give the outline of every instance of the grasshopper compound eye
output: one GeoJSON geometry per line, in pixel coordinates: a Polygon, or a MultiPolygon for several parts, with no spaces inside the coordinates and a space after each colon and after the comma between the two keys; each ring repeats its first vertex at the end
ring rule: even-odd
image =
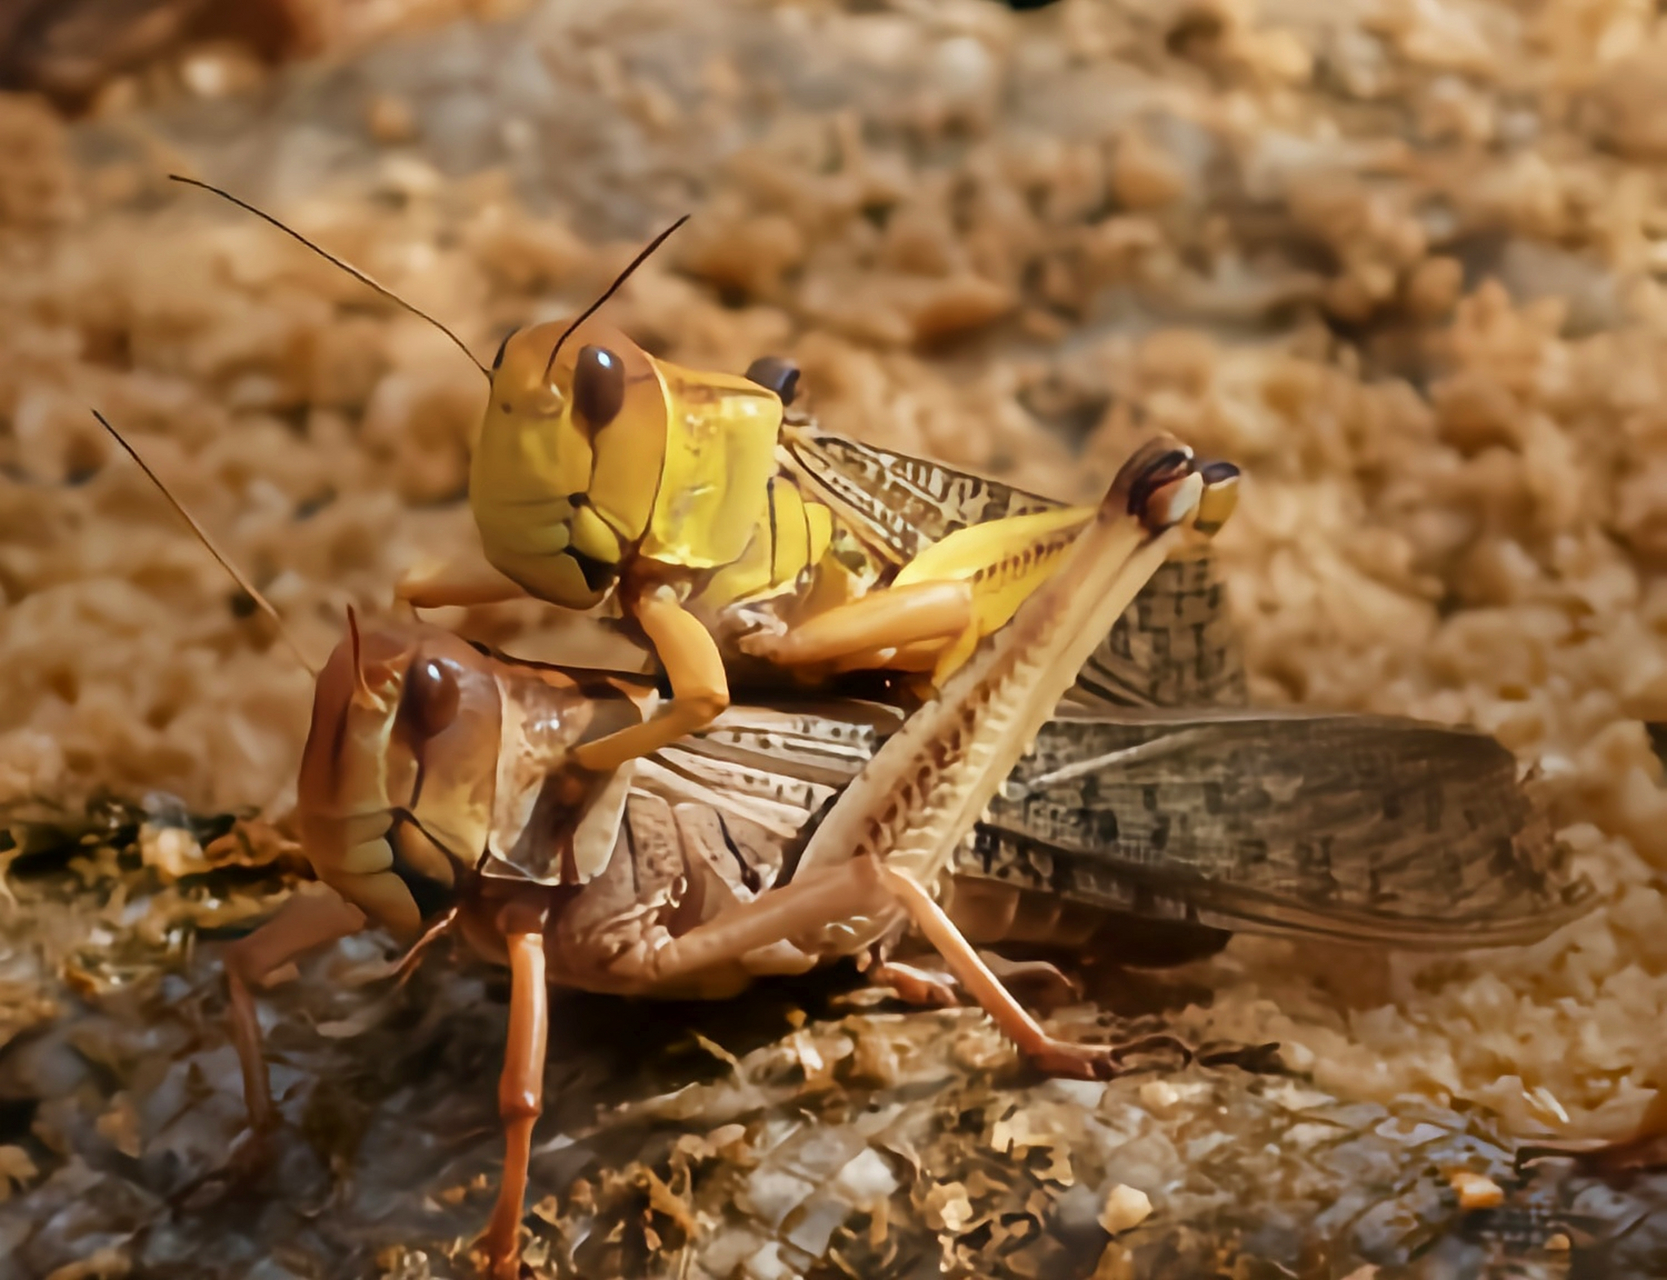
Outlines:
{"type": "Polygon", "coordinates": [[[624,367],[618,356],[607,348],[587,344],[578,351],[573,382],[573,401],[575,410],[592,430],[603,428],[618,415],[623,403],[625,388],[624,367]]]}
{"type": "Polygon", "coordinates": [[[430,658],[417,661],[407,673],[402,711],[415,732],[425,739],[438,735],[452,723],[459,709],[460,691],[456,676],[449,663],[430,658]]]}
{"type": "Polygon", "coordinates": [[[790,405],[796,396],[800,375],[799,367],[793,361],[778,357],[761,357],[753,362],[746,371],[747,379],[772,391],[778,396],[784,405],[790,405]]]}
{"type": "Polygon", "coordinates": [[[1193,527],[1205,536],[1211,536],[1220,529],[1236,508],[1240,469],[1231,462],[1215,461],[1204,465],[1197,471],[1205,486],[1193,527]]]}

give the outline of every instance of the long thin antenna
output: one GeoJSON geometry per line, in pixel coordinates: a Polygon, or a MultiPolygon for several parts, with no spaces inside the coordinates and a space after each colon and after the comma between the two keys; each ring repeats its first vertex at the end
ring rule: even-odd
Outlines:
{"type": "Polygon", "coordinates": [[[619,274],[605,291],[583,312],[573,321],[557,340],[547,361],[544,377],[547,381],[557,355],[568,337],[615,294],[638,268],[676,231],[689,220],[690,215],[685,214],[656,236],[619,274]]]}
{"type": "Polygon", "coordinates": [[[169,174],[170,180],[208,191],[260,218],[300,243],[390,301],[431,324],[453,342],[490,383],[493,375],[474,355],[458,336],[440,322],[401,297],[362,270],[335,256],[273,216],[222,189],[202,181],[176,174],[169,174]]]}
{"type": "Polygon", "coordinates": [[[306,657],[291,634],[282,617],[271,603],[221,551],[195,518],[173,494],[136,450],[97,409],[91,411],[94,417],[137,464],[194,532],[198,538],[227,572],[277,626],[282,639],[303,667],[316,679],[320,672],[306,657]]]}
{"type": "Polygon", "coordinates": [[[377,701],[366,680],[362,664],[362,641],[356,611],[350,602],[345,609],[350,639],[354,685],[353,702],[368,710],[378,710],[377,701]]]}

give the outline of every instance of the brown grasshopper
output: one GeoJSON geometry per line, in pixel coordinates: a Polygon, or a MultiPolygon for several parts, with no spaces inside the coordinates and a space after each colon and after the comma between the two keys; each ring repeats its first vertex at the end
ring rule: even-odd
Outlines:
{"type": "Polygon", "coordinates": [[[931,895],[990,796],[1018,761],[1096,644],[1172,548],[1208,488],[1189,451],[1160,438],[1127,461],[1059,572],[919,710],[891,733],[815,827],[789,874],[737,893],[681,851],[702,848],[721,864],[720,850],[668,808],[658,830],[619,819],[636,765],[599,775],[576,766],[575,748],[652,714],[652,692],[601,676],[498,661],[447,632],[419,626],[360,633],[355,620],[319,676],[294,815],[306,856],[328,892],[296,894],[268,924],[227,951],[233,1025],[256,1129],[271,1124],[272,1109],[249,987],[269,980],[306,951],[376,922],[405,938],[453,925],[478,952],[511,968],[510,1032],[500,1096],[508,1144],[503,1185],[484,1243],[495,1274],[514,1274],[532,1128],[540,1111],[549,983],[613,994],[728,998],[762,975],[797,972],[868,949],[910,923],[941,953],[956,978],[1035,1064],[1052,1072],[1090,1077],[1116,1069],[1122,1050],[1054,1039],[1017,1003],[931,895]]]}

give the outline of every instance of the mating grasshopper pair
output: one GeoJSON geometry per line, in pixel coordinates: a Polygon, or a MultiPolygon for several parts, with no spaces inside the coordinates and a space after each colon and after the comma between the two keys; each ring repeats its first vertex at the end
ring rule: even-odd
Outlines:
{"type": "MultiPolygon", "coordinates": [[[[420,622],[360,631],[355,620],[319,675],[294,824],[323,887],[297,892],[271,922],[226,950],[234,1033],[256,1132],[274,1120],[251,993],[308,951],[375,922],[418,944],[447,928],[511,970],[510,1030],[500,1094],[507,1144],[504,1177],[484,1245],[495,1275],[514,1275],[532,1129],[541,1111],[548,982],[614,994],[728,998],[758,976],[795,973],[840,957],[885,954],[899,927],[913,926],[1024,1054],[1047,1071],[1104,1074],[1140,1045],[1098,1048],[1051,1038],[1012,997],[974,945],[1039,944],[1060,959],[1104,954],[1131,922],[1170,912],[1188,942],[1231,928],[1445,948],[1532,941],[1583,908],[1583,894],[1556,889],[1549,828],[1516,789],[1510,754],[1486,736],[1379,718],[1231,710],[1053,711],[1082,660],[1177,541],[1198,489],[1184,451],[1150,450],[1132,458],[1065,564],[922,710],[812,697],[735,705],[709,729],[607,776],[576,768],[573,748],[651,715],[656,689],[644,679],[509,661],[420,622]]],[[[919,976],[896,964],[881,979],[919,976]]]]}
{"type": "MultiPolygon", "coordinates": [[[[319,676],[295,825],[306,853],[329,892],[303,894],[227,955],[245,1089],[257,1127],[272,1119],[249,990],[304,952],[374,921],[407,938],[450,927],[513,974],[510,1035],[500,1099],[508,1142],[504,1180],[485,1244],[495,1272],[513,1274],[531,1131],[540,1109],[547,981],[616,993],[727,996],[758,976],[880,951],[911,924],[1033,1062],[1072,1075],[1112,1069],[1119,1051],[1051,1039],[1009,994],[970,942],[1053,940],[1070,948],[1115,918],[1107,909],[1180,909],[1192,922],[1411,940],[1428,946],[1522,940],[1543,933],[1582,904],[1547,891],[1553,852],[1545,823],[1521,800],[1507,754],[1488,738],[1396,723],[1323,716],[1067,715],[1048,721],[1065,695],[1103,705],[1106,692],[1140,698],[1141,669],[1125,609],[1152,577],[1196,570],[1198,546],[1230,509],[1236,472],[1163,441],[1135,454],[1098,508],[1067,508],[790,424],[791,374],[780,363],[756,365],[747,386],[670,369],[622,341],[581,342],[568,366],[558,361],[562,336],[603,337],[600,328],[550,330],[542,384],[525,379],[547,433],[519,431],[520,456],[540,486],[516,501],[544,519],[522,546],[528,562],[499,555],[546,593],[617,590],[664,660],[672,689],[670,717],[650,683],[604,674],[512,663],[421,624],[360,632],[356,624],[319,676]],[[722,649],[696,699],[679,687],[678,661],[740,620],[735,651],[833,671],[867,666],[930,673],[938,692],[906,719],[895,708],[791,701],[727,708],[722,649]],[[661,487],[638,506],[598,440],[621,424],[631,395],[659,389],[661,487]],[[762,403],[776,471],[765,476],[763,512],[725,527],[725,486],[759,460],[756,449],[731,459],[715,441],[750,437],[762,403]],[[728,539],[718,550],[670,543],[681,523],[728,539]],[[1378,766],[1395,776],[1394,804],[1362,787],[1378,766]],[[1445,859],[1408,871],[1430,840],[1452,837],[1445,859]],[[1160,813],[1159,795],[1192,787],[1186,802],[1160,813]],[[584,485],[552,506],[548,480],[584,485]],[[736,466],[712,469],[702,441],[736,466]]],[[[405,591],[427,603],[512,595],[503,577],[451,573],[405,591]]],[[[528,368],[535,330],[507,342],[493,379],[528,368]]],[[[493,489],[471,483],[481,531],[493,544],[493,489]]]]}
{"type": "Polygon", "coordinates": [[[549,982],[614,994],[728,998],[759,976],[802,972],[833,959],[868,953],[910,924],[938,951],[955,977],[1037,1066],[1087,1078],[1115,1070],[1123,1050],[1053,1039],[1011,996],[930,891],[1098,643],[1194,518],[1207,486],[1189,451],[1159,440],[1131,457],[1054,575],[914,714],[888,723],[881,707],[839,718],[804,709],[745,710],[706,736],[717,751],[770,760],[772,740],[790,727],[798,741],[846,738],[846,758],[873,751],[856,771],[823,768],[773,794],[748,791],[746,765],[729,788],[701,780],[700,749],[598,773],[576,759],[584,743],[646,721],[655,699],[653,686],[623,678],[503,661],[440,629],[419,624],[361,632],[355,620],[320,674],[298,788],[295,829],[325,892],[296,894],[273,920],[228,951],[233,1025],[256,1129],[271,1124],[272,1108],[250,991],[314,948],[375,922],[410,940],[448,928],[512,971],[510,1027],[500,1098],[508,1145],[503,1183],[485,1244],[495,1274],[514,1275],[532,1129],[541,1107],[549,982]],[[810,820],[819,793],[835,802],[810,820]]]}

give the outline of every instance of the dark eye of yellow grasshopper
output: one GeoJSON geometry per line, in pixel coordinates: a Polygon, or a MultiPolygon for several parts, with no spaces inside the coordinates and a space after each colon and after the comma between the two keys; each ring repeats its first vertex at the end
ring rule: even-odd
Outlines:
{"type": "Polygon", "coordinates": [[[800,375],[799,367],[793,361],[778,357],[761,357],[753,362],[746,371],[747,379],[774,392],[784,405],[790,405],[796,396],[800,375]]]}
{"type": "Polygon", "coordinates": [[[448,664],[437,659],[421,659],[408,672],[405,687],[403,711],[412,729],[423,738],[433,737],[449,726],[456,717],[460,701],[460,691],[456,677],[448,664]]]}
{"type": "Polygon", "coordinates": [[[603,428],[616,417],[622,407],[625,390],[624,368],[618,356],[605,348],[588,344],[579,350],[576,360],[573,387],[574,409],[592,430],[603,428]]]}

